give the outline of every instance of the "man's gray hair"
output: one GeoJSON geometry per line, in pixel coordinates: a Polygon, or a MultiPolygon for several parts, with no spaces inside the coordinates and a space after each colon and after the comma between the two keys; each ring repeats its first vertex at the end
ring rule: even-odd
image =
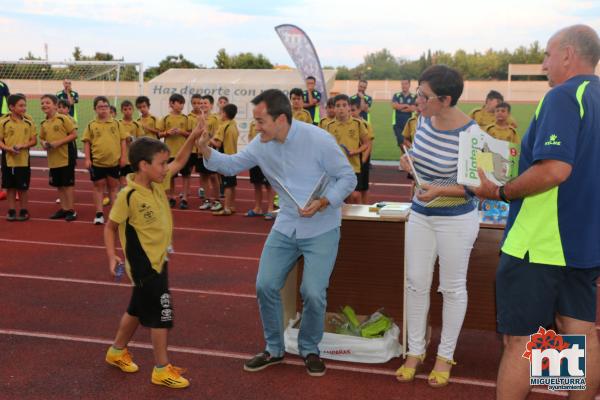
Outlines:
{"type": "Polygon", "coordinates": [[[593,67],[597,65],[600,59],[600,39],[596,31],[589,26],[580,24],[567,27],[555,33],[559,40],[560,49],[570,45],[581,59],[593,67]]]}

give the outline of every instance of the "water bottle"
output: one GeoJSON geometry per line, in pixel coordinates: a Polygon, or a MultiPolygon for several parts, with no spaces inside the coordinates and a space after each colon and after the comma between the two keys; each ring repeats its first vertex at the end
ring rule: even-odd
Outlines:
{"type": "Polygon", "coordinates": [[[117,263],[116,267],[115,268],[115,281],[119,282],[121,279],[125,271],[125,267],[124,263],[120,262],[122,263],[117,263]]]}

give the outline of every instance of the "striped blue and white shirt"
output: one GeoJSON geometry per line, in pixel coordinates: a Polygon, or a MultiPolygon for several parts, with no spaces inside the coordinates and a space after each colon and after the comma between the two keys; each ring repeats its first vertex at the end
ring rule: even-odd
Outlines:
{"type": "MultiPolygon", "coordinates": [[[[413,145],[409,152],[414,164],[415,170],[424,183],[442,186],[457,185],[457,174],[459,139],[461,133],[480,129],[476,122],[472,120],[462,127],[452,130],[438,130],[433,127],[430,118],[421,116],[418,120],[413,145]]],[[[418,200],[415,194],[412,200],[412,210],[421,214],[432,216],[448,216],[461,215],[472,211],[475,207],[475,198],[438,198],[428,203],[418,200]]]]}

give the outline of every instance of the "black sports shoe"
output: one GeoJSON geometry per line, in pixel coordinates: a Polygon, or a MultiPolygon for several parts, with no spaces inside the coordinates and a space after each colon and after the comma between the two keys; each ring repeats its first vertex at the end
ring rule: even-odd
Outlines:
{"type": "Polygon", "coordinates": [[[29,220],[30,216],[30,215],[26,209],[22,209],[19,211],[19,215],[17,217],[17,221],[25,221],[29,220]]]}
{"type": "Polygon", "coordinates": [[[315,377],[323,376],[326,372],[326,368],[325,364],[321,358],[317,354],[311,353],[304,359],[305,364],[308,374],[315,377]]]}
{"type": "Polygon", "coordinates": [[[170,198],[169,201],[169,206],[172,208],[174,208],[176,204],[176,199],[174,198],[170,198]]]}
{"type": "Polygon", "coordinates": [[[77,213],[73,210],[68,210],[70,211],[66,211],[66,213],[65,220],[69,222],[74,221],[77,219],[77,213]]]}
{"type": "Polygon", "coordinates": [[[12,222],[12,221],[16,221],[17,217],[16,214],[16,210],[14,209],[9,209],[7,215],[6,220],[12,222]]]}
{"type": "Polygon", "coordinates": [[[284,357],[272,357],[268,351],[263,352],[258,354],[249,360],[244,363],[244,370],[250,372],[256,372],[264,369],[272,365],[278,364],[283,362],[284,357]]]}
{"type": "Polygon", "coordinates": [[[185,210],[189,208],[187,200],[181,199],[183,200],[180,200],[179,208],[183,210],[185,210]]]}
{"type": "Polygon", "coordinates": [[[66,217],[68,212],[62,209],[60,209],[57,211],[48,218],[53,219],[62,219],[66,217]]]}

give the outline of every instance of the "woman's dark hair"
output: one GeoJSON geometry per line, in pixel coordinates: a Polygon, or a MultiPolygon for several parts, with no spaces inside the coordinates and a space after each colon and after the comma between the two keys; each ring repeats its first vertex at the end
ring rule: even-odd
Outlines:
{"type": "Polygon", "coordinates": [[[156,139],[149,137],[141,137],[133,142],[130,146],[128,154],[132,170],[136,173],[139,169],[139,164],[141,161],[145,161],[150,164],[152,161],[155,154],[162,152],[169,152],[167,145],[156,139]]]}
{"type": "Polygon", "coordinates": [[[451,98],[450,106],[455,106],[463,92],[464,83],[461,74],[456,70],[442,64],[429,66],[421,75],[418,81],[420,86],[422,82],[427,82],[434,94],[438,96],[447,96],[451,98]]]}
{"type": "Polygon", "coordinates": [[[279,115],[284,114],[289,124],[292,124],[292,117],[291,104],[286,95],[281,90],[275,89],[269,89],[256,96],[251,102],[252,104],[257,105],[262,102],[265,102],[268,114],[275,120],[279,115]]]}

